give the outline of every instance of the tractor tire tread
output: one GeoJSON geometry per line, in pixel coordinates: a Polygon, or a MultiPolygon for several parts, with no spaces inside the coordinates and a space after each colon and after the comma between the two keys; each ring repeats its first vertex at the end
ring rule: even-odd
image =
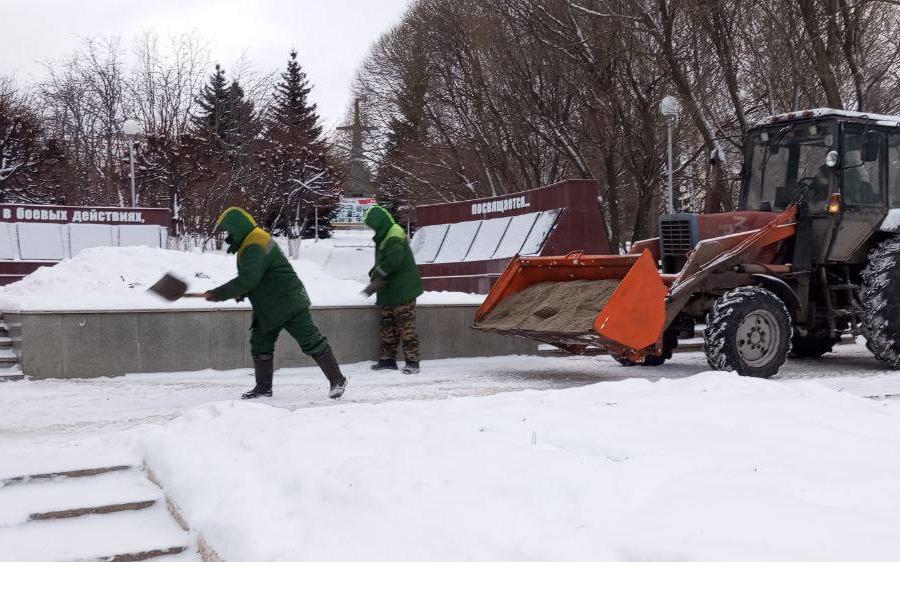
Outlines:
{"type": "Polygon", "coordinates": [[[772,292],[760,287],[750,286],[742,286],[729,291],[717,299],[707,317],[707,325],[704,337],[704,348],[709,366],[715,370],[734,371],[741,375],[767,378],[776,374],[787,359],[791,349],[791,335],[792,329],[790,313],[782,300],[772,292]],[[766,308],[782,325],[780,349],[768,364],[757,367],[748,366],[743,362],[733,341],[740,321],[734,317],[758,307],[766,308]]]}
{"type": "Polygon", "coordinates": [[[866,346],[881,363],[892,369],[900,368],[900,301],[897,300],[900,293],[900,237],[891,237],[876,245],[869,254],[867,265],[862,272],[862,283],[859,296],[863,309],[862,322],[866,338],[866,346]]]}

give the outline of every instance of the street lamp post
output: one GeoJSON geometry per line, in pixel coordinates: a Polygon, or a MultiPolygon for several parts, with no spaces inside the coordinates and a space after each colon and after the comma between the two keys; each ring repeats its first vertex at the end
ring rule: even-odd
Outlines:
{"type": "Polygon", "coordinates": [[[134,143],[137,137],[142,132],[142,125],[140,121],[130,118],[123,123],[122,132],[129,142],[130,175],[131,185],[131,201],[132,207],[137,207],[137,202],[134,163],[134,143]]]}
{"type": "Polygon", "coordinates": [[[660,103],[660,110],[667,120],[667,139],[668,155],[667,159],[668,183],[668,191],[666,203],[666,210],[667,214],[671,214],[675,212],[674,206],[673,151],[673,131],[675,119],[681,114],[681,104],[679,100],[672,96],[665,96],[660,103]]]}

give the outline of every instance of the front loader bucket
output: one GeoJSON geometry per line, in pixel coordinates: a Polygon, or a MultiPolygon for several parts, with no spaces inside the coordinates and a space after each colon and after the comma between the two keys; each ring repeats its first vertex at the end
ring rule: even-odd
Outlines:
{"type": "MultiPolygon", "coordinates": [[[[551,344],[577,353],[589,346],[603,346],[638,354],[659,342],[665,325],[667,288],[650,253],[646,251],[640,255],[589,256],[578,253],[560,257],[514,258],[491,290],[475,317],[475,328],[523,337],[551,344]],[[548,283],[570,284],[613,279],[617,284],[612,292],[603,299],[572,295],[571,304],[561,307],[541,304],[543,298],[550,298],[557,292],[564,293],[560,303],[567,304],[566,288],[543,284],[548,283]],[[588,318],[559,319],[559,315],[566,311],[579,311],[588,318]],[[533,294],[519,294],[540,283],[533,294]],[[596,308],[596,312],[585,314],[585,306],[596,308]],[[556,323],[566,326],[554,330],[556,323]]],[[[581,286],[580,290],[591,294],[594,288],[581,286]]]]}
{"type": "Polygon", "coordinates": [[[653,258],[649,251],[645,251],[636,262],[619,285],[594,323],[594,330],[604,337],[632,350],[639,350],[656,343],[660,338],[665,327],[666,317],[666,297],[668,290],[660,276],[653,258]]]}

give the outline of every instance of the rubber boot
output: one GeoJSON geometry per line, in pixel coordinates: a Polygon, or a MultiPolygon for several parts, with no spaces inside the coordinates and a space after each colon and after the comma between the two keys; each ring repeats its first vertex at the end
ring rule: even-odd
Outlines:
{"type": "Polygon", "coordinates": [[[329,398],[339,398],[344,394],[347,384],[347,379],[342,373],[336,359],[330,346],[329,345],[323,353],[313,358],[328,380],[330,387],[329,394],[329,398]]]}
{"type": "Polygon", "coordinates": [[[272,354],[255,356],[253,360],[256,382],[256,386],[251,390],[242,394],[242,399],[252,399],[262,397],[272,397],[272,386],[274,367],[274,362],[272,354]]]}
{"type": "Polygon", "coordinates": [[[371,370],[397,370],[398,367],[395,359],[380,359],[377,363],[371,366],[371,370]]]}
{"type": "Polygon", "coordinates": [[[407,374],[416,374],[420,372],[420,366],[418,361],[411,361],[407,360],[403,369],[402,368],[402,373],[407,374]]]}

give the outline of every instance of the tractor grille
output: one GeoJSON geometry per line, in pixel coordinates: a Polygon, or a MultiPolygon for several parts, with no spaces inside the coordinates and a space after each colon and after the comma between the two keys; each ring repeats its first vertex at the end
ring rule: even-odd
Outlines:
{"type": "Polygon", "coordinates": [[[660,230],[661,252],[663,257],[683,257],[694,248],[693,219],[665,220],[660,223],[660,230]]]}

